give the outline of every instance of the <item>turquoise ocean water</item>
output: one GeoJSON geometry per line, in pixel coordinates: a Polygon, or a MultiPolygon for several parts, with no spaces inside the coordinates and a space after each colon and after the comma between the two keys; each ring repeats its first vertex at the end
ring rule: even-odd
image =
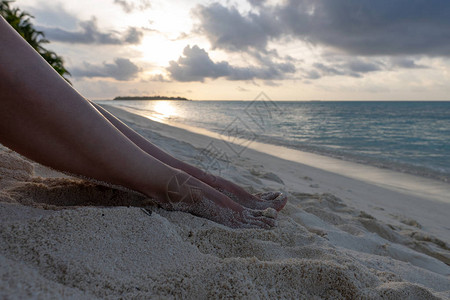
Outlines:
{"type": "Polygon", "coordinates": [[[265,143],[274,144],[342,159],[450,182],[450,102],[425,101],[421,102],[356,102],[352,101],[330,102],[321,101],[313,102],[278,102],[267,100],[253,101],[100,101],[100,103],[113,104],[120,107],[137,109],[142,115],[152,116],[163,121],[170,121],[206,129],[216,132],[265,143]]]}

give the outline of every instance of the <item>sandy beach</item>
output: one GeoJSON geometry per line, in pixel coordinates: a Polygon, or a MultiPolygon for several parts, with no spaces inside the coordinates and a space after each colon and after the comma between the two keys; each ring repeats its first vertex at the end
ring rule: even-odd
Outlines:
{"type": "Polygon", "coordinates": [[[153,121],[117,108],[104,106],[128,125],[160,147],[183,160],[199,166],[206,160],[221,163],[222,167],[210,170],[240,184],[252,193],[283,190],[289,197],[288,205],[279,213],[277,226],[271,230],[253,229],[234,229],[185,213],[164,211],[138,193],[105,186],[66,175],[33,162],[0,145],[0,299],[120,299],[177,298],[196,299],[219,298],[254,299],[288,298],[293,299],[450,299],[450,201],[445,196],[450,187],[446,184],[344,162],[304,154],[303,158],[289,159],[293,154],[267,149],[256,150],[256,144],[237,155],[219,139],[153,121]],[[212,143],[228,156],[226,164],[204,150],[212,143]]]}

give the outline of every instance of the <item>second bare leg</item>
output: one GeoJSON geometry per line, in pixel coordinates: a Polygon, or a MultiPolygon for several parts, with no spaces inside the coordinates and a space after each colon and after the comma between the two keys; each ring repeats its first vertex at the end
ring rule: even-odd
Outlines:
{"type": "Polygon", "coordinates": [[[187,173],[210,186],[215,188],[241,205],[254,209],[265,209],[271,207],[278,211],[282,209],[288,200],[285,195],[276,192],[272,193],[266,193],[262,199],[252,195],[239,186],[218,176],[215,176],[191,165],[179,160],[165,152],[130,128],[105,109],[95,103],[91,102],[94,107],[120,131],[141,149],[159,160],[175,168],[182,170],[187,173]]]}

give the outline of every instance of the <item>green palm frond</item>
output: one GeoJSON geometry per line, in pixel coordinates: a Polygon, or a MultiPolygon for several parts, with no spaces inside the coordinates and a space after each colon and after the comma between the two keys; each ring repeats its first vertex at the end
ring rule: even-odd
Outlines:
{"type": "Polygon", "coordinates": [[[18,8],[11,8],[10,5],[13,1],[9,0],[2,0],[0,3],[0,14],[33,48],[57,71],[64,79],[70,83],[67,77],[71,75],[69,71],[64,66],[63,58],[52,51],[46,49],[43,45],[50,43],[45,37],[44,32],[35,29],[30,20],[34,17],[26,12],[22,11],[18,8]]]}

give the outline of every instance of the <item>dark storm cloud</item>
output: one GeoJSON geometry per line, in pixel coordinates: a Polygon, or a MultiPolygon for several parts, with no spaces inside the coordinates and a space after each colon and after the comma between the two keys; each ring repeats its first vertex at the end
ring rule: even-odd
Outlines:
{"type": "Polygon", "coordinates": [[[114,4],[116,4],[120,6],[126,13],[130,13],[136,10],[143,10],[147,9],[151,7],[151,5],[150,1],[146,0],[134,1],[118,0],[114,0],[114,4]]]}
{"type": "Polygon", "coordinates": [[[236,67],[231,65],[226,61],[216,62],[212,61],[207,52],[196,45],[192,47],[188,46],[183,51],[183,56],[176,61],[171,61],[170,65],[167,69],[173,79],[181,82],[198,81],[203,82],[206,78],[215,79],[223,76],[229,80],[243,80],[262,79],[266,80],[277,79],[282,79],[285,73],[291,73],[295,72],[295,68],[292,64],[286,63],[270,63],[264,66],[236,67]]]}
{"type": "Polygon", "coordinates": [[[85,62],[82,67],[76,67],[71,69],[72,75],[76,77],[98,77],[113,78],[122,81],[126,81],[134,78],[139,72],[139,68],[133,63],[129,59],[121,58],[116,58],[113,63],[105,63],[105,62],[101,65],[96,65],[90,64],[85,62]]]}
{"type": "Polygon", "coordinates": [[[41,26],[39,29],[45,32],[46,38],[52,41],[55,41],[67,43],[92,44],[112,44],[110,45],[119,44],[135,44],[139,43],[143,35],[143,32],[135,28],[131,27],[126,31],[122,33],[119,33],[115,31],[102,32],[97,26],[96,19],[94,18],[89,21],[79,22],[77,30],[73,31],[55,27],[45,27],[41,26]]]}
{"type": "Polygon", "coordinates": [[[249,3],[258,3],[254,6],[259,13],[241,14],[235,7],[227,8],[217,3],[206,6],[199,6],[195,11],[201,23],[199,29],[210,41],[213,47],[220,48],[231,51],[240,51],[252,48],[258,48],[264,50],[270,40],[278,40],[282,38],[293,38],[342,50],[350,54],[365,56],[425,55],[432,56],[450,56],[450,1],[444,0],[288,0],[279,5],[271,6],[263,6],[255,0],[249,3]]]}

